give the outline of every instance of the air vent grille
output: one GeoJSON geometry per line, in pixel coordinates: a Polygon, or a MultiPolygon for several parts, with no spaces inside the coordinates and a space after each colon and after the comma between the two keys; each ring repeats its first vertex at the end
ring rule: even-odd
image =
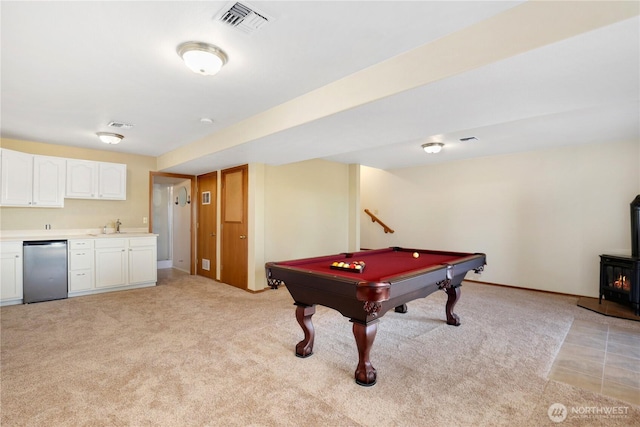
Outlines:
{"type": "Polygon", "coordinates": [[[238,2],[234,2],[227,6],[217,15],[217,19],[221,22],[232,27],[242,31],[247,34],[252,34],[263,27],[274,19],[248,5],[238,2]]]}
{"type": "Polygon", "coordinates": [[[112,122],[108,123],[108,127],[123,129],[129,129],[133,127],[133,124],[130,124],[121,122],[111,121],[112,122]]]}

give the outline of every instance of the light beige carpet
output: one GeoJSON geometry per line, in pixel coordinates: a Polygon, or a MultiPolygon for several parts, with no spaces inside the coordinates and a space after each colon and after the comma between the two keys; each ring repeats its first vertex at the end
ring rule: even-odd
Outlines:
{"type": "Polygon", "coordinates": [[[459,327],[446,326],[444,319],[445,294],[441,292],[410,303],[408,314],[388,313],[381,319],[370,358],[379,375],[375,387],[359,387],[352,379],[358,358],[349,320],[334,311],[320,306],[313,318],[317,333],[313,356],[305,359],[294,357],[294,347],[303,334],[295,319],[293,302],[286,288],[253,294],[194,275],[160,281],[158,287],[1,308],[1,426],[488,426],[534,426],[555,425],[546,414],[551,404],[562,403],[568,408],[595,407],[627,407],[627,415],[617,418],[570,415],[561,425],[595,425],[618,426],[640,425],[640,407],[547,379],[555,357],[574,318],[618,325],[640,333],[640,323],[602,316],[576,306],[576,298],[465,282],[456,311],[463,324],[459,327]]]}

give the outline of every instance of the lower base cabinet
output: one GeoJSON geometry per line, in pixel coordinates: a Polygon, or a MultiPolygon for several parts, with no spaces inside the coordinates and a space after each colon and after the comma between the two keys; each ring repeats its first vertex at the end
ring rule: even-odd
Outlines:
{"type": "Polygon", "coordinates": [[[99,288],[125,286],[127,283],[128,264],[127,259],[128,239],[110,238],[95,239],[95,287],[99,288]]]}
{"type": "Polygon", "coordinates": [[[157,281],[157,236],[130,238],[111,237],[92,239],[69,240],[70,251],[69,255],[69,296],[75,296],[137,287],[154,286],[157,281]]]}
{"type": "Polygon", "coordinates": [[[2,242],[0,245],[0,303],[5,304],[18,304],[22,302],[23,294],[23,259],[22,255],[23,247],[22,242],[2,242]]]}
{"type": "Polygon", "coordinates": [[[77,240],[68,240],[68,248],[69,252],[68,263],[69,272],[68,289],[69,293],[90,290],[94,288],[94,255],[93,240],[89,239],[85,239],[77,240]]]}
{"type": "Polygon", "coordinates": [[[152,282],[157,282],[157,240],[155,236],[129,240],[128,265],[129,263],[128,274],[128,284],[138,284],[152,282]]]}

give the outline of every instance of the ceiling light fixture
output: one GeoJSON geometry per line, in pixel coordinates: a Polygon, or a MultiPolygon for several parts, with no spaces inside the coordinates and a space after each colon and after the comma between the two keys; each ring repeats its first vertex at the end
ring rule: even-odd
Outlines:
{"type": "Polygon", "coordinates": [[[222,67],[228,61],[228,57],[222,50],[215,46],[210,44],[201,42],[189,41],[178,46],[177,51],[178,55],[182,58],[188,68],[194,72],[203,75],[214,75],[218,73],[222,67]]]}
{"type": "Polygon", "coordinates": [[[443,143],[427,143],[422,145],[422,147],[426,153],[433,154],[439,153],[442,149],[444,145],[443,143]]]}
{"type": "Polygon", "coordinates": [[[97,132],[96,134],[102,142],[106,143],[107,144],[118,144],[124,137],[125,136],[119,134],[113,133],[101,132],[97,132]]]}

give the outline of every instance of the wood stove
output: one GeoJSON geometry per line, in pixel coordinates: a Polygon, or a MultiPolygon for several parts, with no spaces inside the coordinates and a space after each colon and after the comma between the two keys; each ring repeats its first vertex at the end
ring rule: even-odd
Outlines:
{"type": "Polygon", "coordinates": [[[631,256],[625,255],[600,255],[600,304],[603,297],[608,300],[630,304],[634,310],[636,316],[640,316],[640,194],[631,203],[630,207],[631,211],[631,247],[632,251],[631,256]]]}

